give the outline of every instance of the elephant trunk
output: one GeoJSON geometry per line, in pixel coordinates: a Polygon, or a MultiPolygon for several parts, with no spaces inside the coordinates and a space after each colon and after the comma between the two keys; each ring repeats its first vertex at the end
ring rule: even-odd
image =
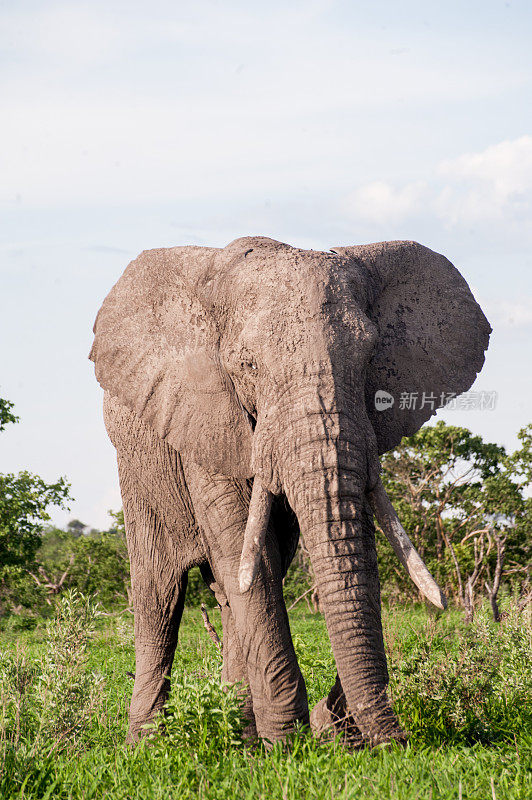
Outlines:
{"type": "MultiPolygon", "coordinates": [[[[428,570],[425,564],[417,552],[401,524],[379,477],[376,485],[368,493],[368,499],[374,514],[400,561],[419,590],[430,602],[442,611],[448,607],[446,597],[428,570]]],[[[255,478],[250,502],[249,513],[244,538],[239,570],[239,586],[242,593],[249,591],[258,571],[262,549],[264,545],[273,498],[273,494],[263,486],[259,478],[255,478]]]]}
{"type": "Polygon", "coordinates": [[[353,422],[339,418],[336,429],[345,432],[339,437],[325,437],[317,444],[315,435],[309,447],[319,452],[318,462],[295,465],[283,477],[283,486],[289,501],[298,518],[302,535],[309,553],[339,675],[349,708],[363,735],[373,743],[404,738],[404,733],[393,713],[386,694],[388,678],[381,619],[380,590],[372,513],[366,496],[368,473],[368,454],[365,436],[356,436],[353,422]]]}

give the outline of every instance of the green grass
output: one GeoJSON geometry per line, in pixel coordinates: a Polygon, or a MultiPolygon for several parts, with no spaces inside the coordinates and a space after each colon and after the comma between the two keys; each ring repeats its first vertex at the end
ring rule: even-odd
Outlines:
{"type": "MultiPolygon", "coordinates": [[[[456,611],[435,617],[422,608],[393,608],[384,615],[391,678],[390,691],[402,724],[411,734],[408,746],[350,752],[338,743],[319,743],[305,730],[293,736],[290,749],[277,746],[270,752],[244,746],[240,736],[240,719],[233,694],[219,690],[220,657],[204,630],[199,610],[186,608],[173,673],[173,691],[168,710],[167,735],[133,748],[124,747],[127,709],[132,682],[125,672],[135,670],[130,618],[99,618],[95,635],[72,668],[73,679],[55,677],[49,666],[62,648],[49,645],[50,629],[0,635],[3,710],[0,714],[0,798],[108,798],[112,800],[164,798],[338,798],[457,798],[485,800],[532,797],[532,629],[530,610],[520,615],[512,609],[500,625],[495,625],[482,610],[471,628],[464,625],[456,611]],[[72,691],[72,680],[77,687],[70,718],[60,708],[39,735],[38,681],[48,663],[48,696],[72,691]],[[80,670],[85,675],[95,673],[92,693],[79,678],[80,670]]],[[[312,705],[330,689],[336,672],[322,618],[299,606],[291,616],[292,632],[312,705]]],[[[210,616],[218,624],[217,611],[210,616]]]]}

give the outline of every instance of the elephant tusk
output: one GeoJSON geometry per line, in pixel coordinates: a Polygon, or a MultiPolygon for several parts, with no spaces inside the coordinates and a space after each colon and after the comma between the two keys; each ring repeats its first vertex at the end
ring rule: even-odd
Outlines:
{"type": "Polygon", "coordinates": [[[447,601],[444,594],[432,576],[410,540],[399,520],[391,502],[379,477],[378,484],[367,494],[374,514],[379,524],[391,545],[396,555],[422,594],[434,605],[444,611],[447,607],[447,601]]]}
{"type": "Polygon", "coordinates": [[[273,497],[273,494],[263,487],[256,476],[253,485],[247,522],[244,534],[244,538],[239,570],[239,586],[242,593],[248,591],[254,580],[258,571],[261,554],[265,541],[273,497]]]}

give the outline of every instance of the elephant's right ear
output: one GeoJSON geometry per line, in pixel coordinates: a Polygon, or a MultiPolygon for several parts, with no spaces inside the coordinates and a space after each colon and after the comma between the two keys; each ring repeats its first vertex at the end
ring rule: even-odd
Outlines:
{"type": "Polygon", "coordinates": [[[102,387],[154,429],[162,439],[210,471],[240,478],[250,478],[252,428],[229,377],[220,360],[217,329],[211,313],[200,303],[191,287],[194,274],[212,272],[217,250],[212,248],[185,247],[146,251],[130,264],[105,300],[97,316],[94,328],[95,338],[89,358],[95,363],[96,377],[102,387]]]}

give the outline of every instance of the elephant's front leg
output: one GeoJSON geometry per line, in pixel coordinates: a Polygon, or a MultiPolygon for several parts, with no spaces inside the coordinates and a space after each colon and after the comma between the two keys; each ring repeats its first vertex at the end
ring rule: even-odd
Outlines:
{"type": "Polygon", "coordinates": [[[136,742],[143,734],[143,726],[152,722],[167,700],[170,684],[169,679],[177,643],[179,626],[183,610],[187,583],[187,573],[179,570],[172,540],[151,509],[134,499],[131,493],[126,490],[127,482],[121,479],[128,549],[131,566],[131,576],[135,624],[135,654],[136,658],[135,679],[129,713],[129,728],[126,742],[136,742]]]}
{"type": "Polygon", "coordinates": [[[186,470],[187,483],[197,518],[204,533],[211,567],[217,584],[222,586],[229,605],[234,626],[246,667],[258,734],[261,738],[272,741],[285,738],[297,723],[309,724],[309,719],[306,689],[293,646],[282,590],[282,565],[277,540],[272,531],[268,532],[258,575],[249,591],[240,593],[238,574],[244,531],[247,521],[250,493],[247,485],[221,476],[211,476],[191,464],[186,470]]]}

